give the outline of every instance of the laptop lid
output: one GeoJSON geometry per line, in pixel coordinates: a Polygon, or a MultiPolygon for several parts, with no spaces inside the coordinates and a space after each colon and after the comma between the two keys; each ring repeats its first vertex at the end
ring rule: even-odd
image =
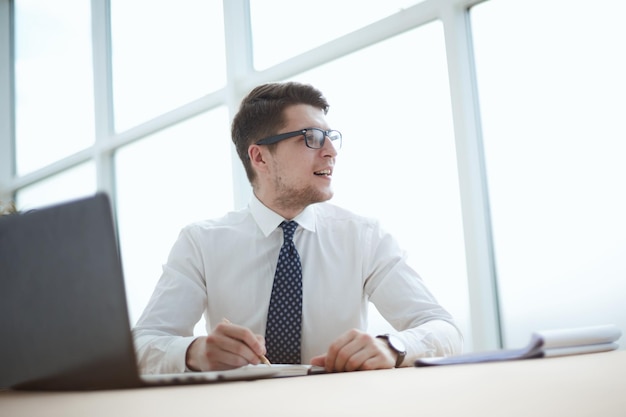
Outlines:
{"type": "Polygon", "coordinates": [[[82,389],[131,387],[140,385],[129,321],[122,270],[109,199],[104,193],[90,197],[40,209],[25,213],[0,217],[0,332],[2,340],[0,344],[0,386],[41,389],[82,389]]]}

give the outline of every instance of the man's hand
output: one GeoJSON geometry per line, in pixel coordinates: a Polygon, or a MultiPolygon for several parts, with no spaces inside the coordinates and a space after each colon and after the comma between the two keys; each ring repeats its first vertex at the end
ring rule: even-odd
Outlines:
{"type": "Polygon", "coordinates": [[[189,369],[197,371],[204,371],[230,369],[250,364],[260,364],[260,356],[266,354],[265,342],[263,336],[255,334],[247,328],[227,322],[223,322],[218,324],[210,335],[196,338],[187,349],[186,358],[186,364],[189,369]]]}
{"type": "Polygon", "coordinates": [[[317,356],[311,359],[311,364],[324,367],[327,372],[337,372],[394,368],[396,360],[396,353],[391,350],[385,341],[374,337],[362,331],[352,329],[339,337],[330,347],[325,355],[317,356]]]}

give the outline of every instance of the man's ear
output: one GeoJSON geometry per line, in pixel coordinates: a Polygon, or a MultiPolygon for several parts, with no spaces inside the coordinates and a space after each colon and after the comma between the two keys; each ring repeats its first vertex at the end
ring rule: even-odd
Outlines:
{"type": "Polygon", "coordinates": [[[257,170],[265,170],[267,163],[265,155],[265,149],[261,148],[262,147],[258,145],[254,144],[249,146],[248,151],[248,156],[250,160],[252,166],[257,170]]]}

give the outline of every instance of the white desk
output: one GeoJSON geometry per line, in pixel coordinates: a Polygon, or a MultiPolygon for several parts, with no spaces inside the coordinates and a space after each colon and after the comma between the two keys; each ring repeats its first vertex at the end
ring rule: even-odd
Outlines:
{"type": "Polygon", "coordinates": [[[181,416],[186,415],[255,417],[262,416],[389,416],[391,411],[396,416],[487,416],[510,417],[563,416],[626,417],[626,350],[604,353],[499,363],[385,370],[202,385],[90,392],[0,392],[0,417],[36,416],[59,417],[89,416],[140,417],[181,416]]]}

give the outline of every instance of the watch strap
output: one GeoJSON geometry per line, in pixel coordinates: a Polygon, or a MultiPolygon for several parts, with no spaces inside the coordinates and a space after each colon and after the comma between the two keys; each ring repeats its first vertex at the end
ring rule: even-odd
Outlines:
{"type": "MultiPolygon", "coordinates": [[[[386,334],[382,335],[379,335],[375,337],[385,340],[387,344],[392,351],[396,352],[397,356],[396,360],[395,367],[400,367],[406,356],[407,352],[403,344],[400,348],[400,346],[395,346],[390,339],[390,334],[386,334]]],[[[397,337],[394,338],[397,339],[397,337]]]]}

